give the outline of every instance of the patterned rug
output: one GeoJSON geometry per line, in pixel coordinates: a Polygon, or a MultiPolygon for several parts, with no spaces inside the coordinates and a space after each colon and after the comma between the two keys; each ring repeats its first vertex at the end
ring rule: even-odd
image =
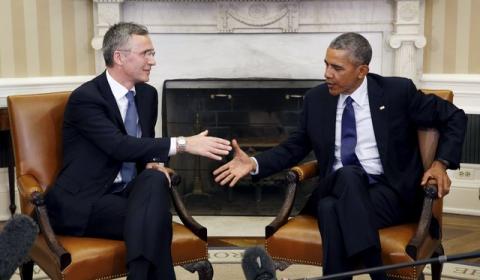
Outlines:
{"type": "MultiPolygon", "coordinates": [[[[209,249],[209,258],[213,266],[214,272],[214,279],[219,280],[245,280],[240,263],[243,255],[243,249],[209,249]]],[[[442,280],[460,279],[469,280],[476,280],[480,279],[480,267],[466,265],[458,263],[445,263],[442,275],[442,280]]],[[[321,276],[321,267],[302,265],[293,265],[282,272],[277,272],[277,279],[288,278],[292,279],[311,278],[321,276]]],[[[175,267],[176,276],[178,280],[198,280],[197,274],[193,274],[185,270],[181,267],[175,267]]],[[[34,279],[39,280],[50,279],[38,267],[34,267],[34,279]]],[[[370,279],[368,275],[361,275],[353,278],[356,280],[365,280],[370,279]]],[[[427,280],[431,279],[429,266],[427,266],[424,272],[427,280]]],[[[20,280],[20,278],[18,272],[10,279],[15,280],[20,280]]]]}

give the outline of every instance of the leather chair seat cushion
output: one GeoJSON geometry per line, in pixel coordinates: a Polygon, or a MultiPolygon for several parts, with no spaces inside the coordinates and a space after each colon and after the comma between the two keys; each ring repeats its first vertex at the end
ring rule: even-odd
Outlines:
{"type": "MultiPolygon", "coordinates": [[[[63,270],[63,278],[57,270],[59,266],[56,262],[54,255],[47,248],[47,244],[43,235],[40,234],[33,246],[31,251],[31,255],[34,261],[46,272],[50,275],[57,275],[59,279],[71,280],[76,279],[110,279],[125,276],[126,272],[125,260],[126,256],[125,246],[123,241],[96,238],[62,236],[57,236],[58,240],[67,251],[71,253],[72,262],[63,270]]],[[[184,226],[174,222],[173,225],[172,256],[175,265],[191,262],[195,260],[207,259],[207,244],[184,226]]]]}
{"type": "Polygon", "coordinates": [[[322,245],[320,233],[318,227],[317,221],[314,217],[305,215],[299,215],[293,218],[292,218],[273,235],[266,240],[265,246],[268,252],[274,259],[286,261],[294,263],[316,265],[321,266],[323,257],[322,254],[322,245]]]}
{"type": "Polygon", "coordinates": [[[173,227],[172,254],[173,261],[174,265],[182,265],[180,264],[195,262],[201,260],[208,260],[208,252],[207,243],[198,237],[187,228],[181,224],[173,222],[173,227]]]}
{"type": "MultiPolygon", "coordinates": [[[[316,265],[321,266],[323,257],[322,254],[322,243],[316,219],[312,216],[304,215],[299,215],[292,218],[273,235],[266,240],[266,247],[268,252],[274,259],[279,260],[287,261],[292,263],[316,265]]],[[[385,265],[406,262],[411,262],[412,258],[406,254],[405,249],[406,246],[415,233],[416,228],[416,224],[404,224],[386,228],[380,230],[380,235],[382,250],[382,257],[385,265]]],[[[389,276],[406,279],[410,279],[411,275],[415,275],[416,271],[422,271],[414,268],[406,268],[389,272],[389,276]]]]}
{"type": "Polygon", "coordinates": [[[34,261],[49,275],[56,275],[57,279],[73,280],[74,279],[109,279],[124,276],[126,275],[125,256],[126,251],[123,241],[94,238],[63,236],[57,236],[58,240],[67,251],[71,253],[72,262],[63,270],[63,277],[58,270],[58,265],[54,256],[47,248],[47,244],[43,235],[39,235],[31,251],[31,255],[34,261]]]}

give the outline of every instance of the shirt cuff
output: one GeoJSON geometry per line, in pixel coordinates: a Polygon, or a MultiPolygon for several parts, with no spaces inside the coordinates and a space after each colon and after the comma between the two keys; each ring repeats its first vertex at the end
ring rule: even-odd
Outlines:
{"type": "Polygon", "coordinates": [[[172,156],[176,154],[177,152],[176,145],[177,147],[176,143],[176,139],[178,138],[174,137],[171,137],[170,140],[170,146],[168,156],[172,156]]]}
{"type": "Polygon", "coordinates": [[[258,162],[255,157],[250,157],[255,163],[256,164],[256,168],[255,171],[250,172],[250,175],[257,175],[259,172],[259,166],[258,162]]]}
{"type": "Polygon", "coordinates": [[[447,160],[438,158],[437,161],[439,161],[443,163],[446,167],[448,169],[450,165],[449,161],[447,160]]]}

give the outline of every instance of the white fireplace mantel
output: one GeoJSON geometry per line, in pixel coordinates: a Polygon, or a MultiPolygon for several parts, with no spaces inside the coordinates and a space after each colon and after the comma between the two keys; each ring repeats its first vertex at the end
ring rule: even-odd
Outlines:
{"type": "Polygon", "coordinates": [[[423,48],[426,42],[423,32],[424,0],[329,0],[307,1],[296,0],[218,1],[187,0],[169,1],[151,0],[147,1],[131,0],[93,0],[95,4],[95,36],[92,40],[92,46],[96,51],[96,69],[98,73],[105,68],[100,50],[103,36],[110,25],[120,21],[135,21],[148,27],[159,56],[157,69],[152,72],[152,83],[160,88],[165,78],[222,77],[249,76],[302,78],[315,77],[323,77],[323,56],[328,43],[336,36],[343,32],[352,31],[364,34],[370,41],[374,50],[371,71],[386,75],[395,75],[408,77],[418,82],[422,69],[423,48]],[[180,57],[176,59],[171,57],[161,58],[166,55],[180,57]]]}

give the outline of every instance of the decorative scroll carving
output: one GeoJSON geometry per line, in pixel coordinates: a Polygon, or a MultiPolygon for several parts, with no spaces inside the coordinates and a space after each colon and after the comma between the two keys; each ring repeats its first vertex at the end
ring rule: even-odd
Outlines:
{"type": "Polygon", "coordinates": [[[417,69],[421,69],[421,65],[418,65],[418,61],[417,57],[418,53],[418,49],[422,49],[426,44],[426,39],[421,30],[419,17],[420,13],[420,4],[418,0],[396,0],[396,20],[394,24],[395,31],[389,39],[389,46],[395,50],[394,71],[394,75],[406,77],[418,82],[418,73],[417,69]]]}
{"type": "MultiPolygon", "coordinates": [[[[342,1],[332,0],[311,1],[291,0],[91,0],[96,7],[94,16],[95,34],[90,44],[96,51],[96,68],[98,73],[104,69],[101,47],[103,36],[110,25],[123,20],[139,22],[147,26],[152,34],[199,34],[238,33],[256,33],[255,39],[262,34],[287,33],[299,33],[306,37],[315,34],[320,37],[333,33],[351,31],[374,34],[382,33],[387,42],[380,46],[391,49],[382,51],[384,55],[376,57],[386,61],[377,63],[382,65],[381,69],[374,69],[381,74],[407,76],[418,82],[418,75],[422,69],[420,57],[426,42],[421,24],[423,15],[422,0],[393,0],[389,1],[367,0],[346,0],[342,1]]],[[[245,48],[257,47],[253,41],[254,35],[245,39],[245,48]]],[[[302,69],[292,76],[305,76],[302,69]]],[[[282,48],[289,50],[289,43],[283,43],[282,48]]],[[[284,70],[278,69],[278,76],[284,75],[284,70]]],[[[292,40],[292,46],[296,44],[292,40]]],[[[246,56],[250,55],[247,51],[246,56]]]]}
{"type": "Polygon", "coordinates": [[[393,49],[397,49],[401,47],[403,42],[412,42],[415,46],[417,48],[423,48],[426,44],[426,38],[422,35],[394,35],[390,37],[389,44],[393,49]]]}
{"type": "Polygon", "coordinates": [[[298,28],[298,1],[251,1],[247,2],[243,1],[217,1],[218,13],[217,17],[218,21],[217,25],[219,32],[229,33],[234,31],[236,29],[257,29],[261,28],[266,29],[279,29],[283,32],[297,32],[298,28]]]}
{"type": "Polygon", "coordinates": [[[399,1],[397,5],[397,16],[398,14],[397,20],[401,22],[414,22],[418,23],[419,17],[419,2],[417,1],[399,1]]]}

